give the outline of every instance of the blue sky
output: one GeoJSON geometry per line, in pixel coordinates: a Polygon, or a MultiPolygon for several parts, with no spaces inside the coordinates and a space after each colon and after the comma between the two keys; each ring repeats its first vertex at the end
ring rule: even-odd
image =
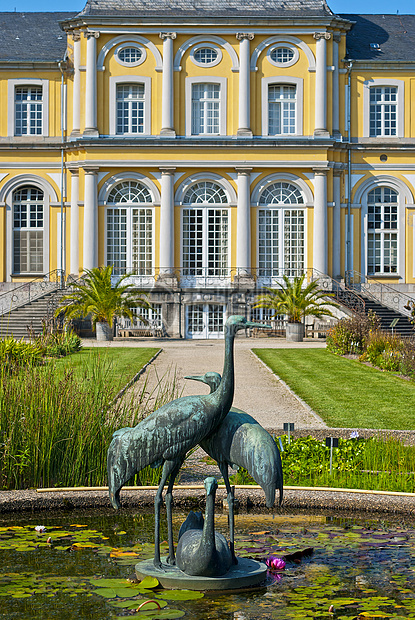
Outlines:
{"type": "MultiPolygon", "coordinates": [[[[398,10],[400,14],[410,13],[415,15],[415,0],[396,0],[391,4],[390,0],[349,0],[328,0],[328,4],[333,11],[339,13],[396,13],[398,10]]],[[[87,0],[34,0],[8,0],[0,0],[0,11],[11,11],[15,10],[19,12],[38,11],[81,11],[87,0]]]]}

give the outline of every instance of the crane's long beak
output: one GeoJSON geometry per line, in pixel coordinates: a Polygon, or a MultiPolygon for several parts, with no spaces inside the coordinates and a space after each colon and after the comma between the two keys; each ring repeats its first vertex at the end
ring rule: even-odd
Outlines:
{"type": "Polygon", "coordinates": [[[204,382],[204,380],[203,376],[186,376],[183,378],[188,379],[204,382]]]}
{"type": "Polygon", "coordinates": [[[246,328],[257,328],[272,329],[272,326],[270,325],[247,321],[245,325],[246,328]]]}

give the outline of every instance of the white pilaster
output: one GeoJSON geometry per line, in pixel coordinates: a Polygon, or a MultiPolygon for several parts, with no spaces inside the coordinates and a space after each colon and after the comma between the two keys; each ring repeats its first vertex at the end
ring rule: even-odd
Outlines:
{"type": "Polygon", "coordinates": [[[340,125],[339,80],[339,44],[341,40],[340,32],[333,35],[333,65],[334,69],[332,75],[332,132],[334,136],[340,136],[340,125]]]}
{"type": "Polygon", "coordinates": [[[160,276],[172,275],[174,271],[174,176],[175,168],[159,168],[162,174],[161,179],[161,196],[160,219],[160,276]]]}
{"type": "Polygon", "coordinates": [[[250,128],[250,41],[254,39],[254,33],[237,33],[236,37],[239,41],[239,55],[240,59],[239,76],[239,126],[236,134],[241,137],[252,137],[252,132],[250,128]]]}
{"type": "Polygon", "coordinates": [[[85,104],[85,128],[83,134],[85,136],[98,136],[97,123],[97,65],[96,42],[97,38],[99,38],[99,32],[86,31],[84,35],[87,39],[86,81],[85,104]]]}
{"type": "Polygon", "coordinates": [[[341,275],[340,264],[341,249],[340,226],[341,202],[341,172],[336,170],[333,172],[333,198],[334,202],[333,213],[333,232],[332,241],[333,245],[332,268],[332,276],[335,278],[341,275]]]}
{"type": "Polygon", "coordinates": [[[78,277],[79,271],[79,194],[79,170],[75,169],[70,171],[71,173],[71,199],[70,222],[70,274],[78,277]]]}
{"type": "Polygon", "coordinates": [[[313,247],[313,268],[326,275],[328,270],[327,261],[328,236],[327,223],[327,171],[323,170],[314,170],[314,224],[313,247]]]}
{"type": "Polygon", "coordinates": [[[243,276],[250,275],[251,265],[251,242],[250,197],[250,176],[251,168],[236,168],[238,176],[238,193],[237,216],[237,254],[236,259],[237,265],[237,276],[243,276]]]}
{"type": "Polygon", "coordinates": [[[80,71],[81,59],[81,38],[79,33],[75,32],[73,34],[73,44],[74,54],[73,58],[74,66],[73,91],[73,125],[71,135],[75,137],[80,136],[80,117],[81,95],[81,75],[80,71]]]}
{"type": "Polygon", "coordinates": [[[331,37],[330,33],[323,32],[321,33],[314,33],[313,37],[317,40],[316,47],[316,58],[315,103],[315,126],[314,135],[323,136],[328,136],[327,125],[327,42],[331,37]]]}
{"type": "Polygon", "coordinates": [[[159,36],[163,41],[163,61],[162,84],[162,127],[159,135],[175,137],[174,122],[174,108],[173,103],[174,99],[173,72],[173,62],[174,58],[173,53],[173,40],[176,39],[176,32],[161,32],[159,36]]]}
{"type": "Polygon", "coordinates": [[[84,168],[85,174],[84,209],[84,223],[83,256],[83,269],[91,269],[98,266],[98,206],[97,183],[98,168],[84,168]]]}

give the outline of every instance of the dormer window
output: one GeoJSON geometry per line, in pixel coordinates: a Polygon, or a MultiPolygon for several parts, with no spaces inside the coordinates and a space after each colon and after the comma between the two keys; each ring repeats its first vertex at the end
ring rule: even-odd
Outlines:
{"type": "Polygon", "coordinates": [[[222,53],[219,47],[212,44],[203,43],[196,46],[191,50],[190,56],[193,62],[198,66],[206,68],[216,66],[221,61],[222,57],[222,53]]]}
{"type": "Polygon", "coordinates": [[[115,57],[118,63],[124,66],[130,67],[134,67],[140,65],[145,60],[146,56],[145,49],[138,45],[134,45],[130,43],[131,44],[125,44],[119,47],[118,48],[115,53],[115,57]]]}
{"type": "Polygon", "coordinates": [[[271,46],[268,50],[267,54],[269,62],[274,65],[280,67],[289,67],[293,65],[297,62],[299,58],[299,54],[298,49],[294,46],[289,44],[283,44],[271,46]]]}

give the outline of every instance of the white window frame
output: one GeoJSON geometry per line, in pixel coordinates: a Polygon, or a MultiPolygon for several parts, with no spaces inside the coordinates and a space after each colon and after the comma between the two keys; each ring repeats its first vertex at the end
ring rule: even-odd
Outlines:
{"type": "Polygon", "coordinates": [[[222,58],[222,51],[218,46],[214,44],[209,42],[200,43],[192,48],[190,53],[190,57],[193,63],[197,66],[203,68],[211,68],[217,65],[221,62],[222,58]],[[202,63],[196,60],[194,56],[195,52],[203,48],[209,48],[214,50],[217,54],[217,58],[213,61],[209,63],[202,63]]]}
{"type": "Polygon", "coordinates": [[[122,66],[131,68],[132,67],[136,67],[140,65],[145,62],[147,55],[146,49],[141,45],[140,45],[135,42],[124,42],[115,49],[114,55],[118,64],[122,66]],[[139,60],[131,63],[126,62],[121,60],[119,53],[126,48],[133,48],[137,49],[141,52],[141,56],[139,60]]]}
{"type": "MultiPolygon", "coordinates": [[[[133,268],[132,228],[132,214],[134,209],[141,210],[139,209],[151,210],[152,216],[152,232],[151,247],[152,263],[148,273],[140,274],[141,273],[135,274],[131,277],[132,281],[136,278],[149,278],[154,277],[155,269],[154,259],[155,253],[155,213],[153,204],[136,202],[138,203],[107,204],[105,211],[105,263],[108,264],[108,210],[120,210],[125,209],[127,222],[126,223],[126,273],[129,273],[133,268]]],[[[117,277],[123,274],[115,274],[117,277]]],[[[129,278],[126,282],[130,282],[129,278]]]]}
{"type": "MultiPolygon", "coordinates": [[[[12,262],[14,274],[23,276],[29,274],[44,274],[44,256],[45,252],[44,248],[45,240],[45,193],[43,189],[31,184],[27,184],[19,187],[13,190],[12,197],[12,233],[13,237],[12,241],[13,251],[12,262]],[[20,233],[20,239],[23,232],[27,234],[26,242],[27,246],[26,258],[29,267],[32,255],[30,251],[30,233],[41,233],[42,245],[41,253],[42,257],[41,264],[42,268],[38,271],[29,269],[23,270],[21,269],[17,270],[15,263],[15,232],[20,233]],[[42,226],[31,226],[31,209],[26,207],[26,226],[19,226],[15,227],[14,223],[15,219],[15,208],[16,204],[26,205],[30,208],[32,205],[41,206],[42,219],[42,226]],[[19,202],[14,200],[15,193],[27,187],[33,188],[42,193],[42,200],[26,200],[19,202]]],[[[22,252],[22,245],[20,240],[20,251],[19,254],[21,263],[22,252]]],[[[34,219],[38,222],[38,212],[36,208],[36,215],[34,219]]],[[[35,256],[38,253],[34,252],[35,256]]]]}
{"type": "Polygon", "coordinates": [[[298,61],[299,57],[299,52],[296,46],[289,43],[279,43],[269,46],[267,53],[267,58],[270,63],[275,66],[282,68],[287,68],[293,66],[298,61]],[[294,54],[292,60],[285,62],[278,62],[272,59],[271,55],[274,50],[279,48],[285,48],[291,50],[294,54]]]}
{"type": "Polygon", "coordinates": [[[400,137],[404,137],[404,97],[405,93],[404,88],[404,81],[395,79],[384,79],[377,79],[365,80],[363,84],[363,137],[374,139],[395,139],[400,137]],[[390,136],[378,135],[380,136],[370,136],[370,89],[373,87],[397,87],[397,100],[396,104],[397,120],[397,131],[396,135],[390,136]]]}
{"type": "Polygon", "coordinates": [[[129,138],[146,136],[151,134],[151,78],[146,76],[114,76],[110,77],[109,127],[110,136],[125,137],[129,138]],[[143,132],[139,133],[132,133],[118,134],[117,131],[117,96],[116,98],[117,86],[120,84],[144,84],[144,123],[143,132]]]}
{"type": "Polygon", "coordinates": [[[16,137],[28,139],[36,139],[49,136],[49,80],[25,78],[8,79],[8,106],[7,125],[8,137],[15,137],[15,93],[16,87],[42,87],[42,130],[41,134],[26,134],[16,137]]]}
{"type": "Polygon", "coordinates": [[[209,76],[200,76],[198,77],[187,77],[185,80],[185,96],[186,100],[185,111],[186,118],[185,123],[185,135],[189,137],[194,136],[201,138],[210,138],[218,135],[222,136],[226,135],[227,96],[227,78],[223,77],[209,76]],[[206,83],[219,84],[220,88],[219,107],[219,133],[205,134],[192,134],[192,92],[193,84],[206,83]]]}
{"type": "Polygon", "coordinates": [[[366,260],[366,269],[365,273],[369,276],[380,277],[399,277],[400,257],[400,239],[402,235],[400,228],[401,223],[400,212],[400,194],[398,190],[387,185],[380,185],[373,187],[366,192],[365,199],[365,218],[366,240],[365,252],[366,260]],[[389,203],[385,201],[381,201],[382,213],[385,204],[390,205],[395,204],[397,209],[396,220],[396,228],[384,228],[383,223],[383,216],[381,219],[381,226],[378,228],[369,228],[369,194],[376,189],[384,189],[384,187],[393,191],[397,194],[397,203],[389,203]],[[381,239],[381,264],[384,264],[385,248],[385,234],[392,234],[396,235],[396,271],[374,271],[369,274],[369,237],[372,233],[373,236],[379,235],[381,239]]]}
{"type": "Polygon", "coordinates": [[[275,139],[277,137],[291,137],[295,135],[303,135],[303,79],[301,78],[290,76],[280,76],[266,77],[262,78],[261,84],[262,104],[261,108],[262,116],[262,136],[275,139]],[[268,98],[269,88],[270,85],[285,85],[296,86],[296,108],[295,129],[295,133],[273,135],[269,135],[269,120],[268,116],[269,112],[268,98]]]}

